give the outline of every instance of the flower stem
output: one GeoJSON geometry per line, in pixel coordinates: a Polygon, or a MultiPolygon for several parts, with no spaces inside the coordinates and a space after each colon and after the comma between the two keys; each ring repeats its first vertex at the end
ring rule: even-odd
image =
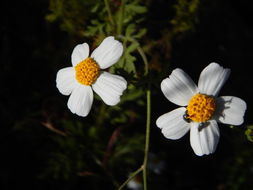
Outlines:
{"type": "MultiPolygon", "coordinates": [[[[151,98],[150,83],[148,83],[148,88],[146,93],[147,105],[146,125],[146,133],[145,146],[144,153],[143,170],[143,182],[144,190],[147,190],[147,167],[148,157],[149,147],[150,131],[151,113],[151,98]]],[[[147,76],[149,72],[148,65],[147,57],[146,56],[143,50],[139,45],[137,49],[137,50],[141,56],[143,60],[145,66],[144,71],[144,76],[147,76]]]]}
{"type": "Polygon", "coordinates": [[[138,42],[138,40],[137,42],[134,38],[128,37],[126,37],[122,35],[118,35],[118,37],[124,40],[124,42],[125,44],[127,40],[132,41],[130,42],[134,42],[138,44],[137,50],[141,57],[144,63],[144,76],[147,76],[149,72],[148,69],[148,61],[146,56],[143,50],[138,42]]]}
{"type": "MultiPolygon", "coordinates": [[[[148,80],[148,87],[146,92],[147,106],[146,125],[146,136],[145,140],[144,157],[143,164],[139,169],[132,173],[128,179],[120,186],[119,190],[123,188],[131,179],[141,171],[143,171],[143,182],[144,190],[147,190],[147,166],[148,160],[149,146],[150,132],[151,114],[151,96],[150,83],[148,80]]],[[[144,76],[148,76],[149,73],[148,62],[147,58],[143,50],[139,45],[137,48],[137,50],[141,57],[144,63],[144,76]]],[[[118,37],[123,39],[138,43],[139,44],[134,38],[126,38],[125,36],[119,35],[118,37]]]]}
{"type": "Polygon", "coordinates": [[[105,6],[108,13],[110,23],[111,23],[113,27],[114,25],[114,20],[113,19],[111,10],[109,4],[108,0],[104,0],[105,6]]]}
{"type": "Polygon", "coordinates": [[[100,126],[99,127],[103,125],[105,118],[106,120],[107,114],[104,113],[107,113],[107,108],[105,104],[103,103],[102,103],[99,110],[98,115],[96,122],[96,126],[100,126]]]}
{"type": "Polygon", "coordinates": [[[123,26],[124,13],[125,9],[125,0],[122,0],[121,2],[120,9],[119,20],[118,18],[119,22],[118,20],[117,34],[120,35],[121,35],[123,26]]]}
{"type": "Polygon", "coordinates": [[[144,153],[143,170],[143,178],[144,190],[147,190],[147,168],[148,156],[149,148],[150,132],[150,128],[151,112],[151,92],[149,88],[146,93],[147,99],[147,112],[146,129],[146,135],[145,146],[144,153]]]}
{"type": "Polygon", "coordinates": [[[147,58],[143,50],[139,45],[137,48],[137,50],[142,58],[145,66],[144,71],[144,76],[147,76],[148,74],[148,63],[147,58]]]}

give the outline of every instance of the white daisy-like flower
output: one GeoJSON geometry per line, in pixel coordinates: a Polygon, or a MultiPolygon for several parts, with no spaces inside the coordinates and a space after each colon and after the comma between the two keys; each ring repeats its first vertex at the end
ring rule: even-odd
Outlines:
{"type": "Polygon", "coordinates": [[[240,98],[232,96],[225,96],[217,97],[220,90],[230,75],[230,69],[224,68],[216,63],[210,63],[201,73],[197,86],[187,74],[182,70],[178,68],[174,70],[170,76],[162,81],[161,86],[161,90],[169,101],[182,107],[176,109],[161,116],[157,119],[156,124],[161,130],[161,131],[166,138],[174,140],[183,137],[190,129],[190,144],[196,155],[201,156],[206,154],[207,155],[215,151],[218,143],[220,134],[217,122],[233,125],[241,125],[244,121],[243,117],[246,109],[246,103],[240,98]]]}
{"type": "Polygon", "coordinates": [[[135,190],[139,190],[143,189],[142,180],[141,182],[141,177],[138,175],[136,176],[127,183],[128,190],[129,189],[135,190]]]}
{"type": "Polygon", "coordinates": [[[83,117],[87,116],[90,111],[93,101],[93,90],[97,93],[106,104],[111,106],[115,105],[120,102],[120,97],[127,86],[126,80],[122,77],[117,75],[111,74],[103,70],[111,66],[117,62],[121,56],[123,52],[123,47],[121,43],[111,36],[104,39],[100,45],[93,51],[89,58],[89,47],[87,43],[80,44],[75,47],[71,55],[72,67],[64,68],[58,71],[56,79],[56,85],[59,91],[64,95],[70,95],[67,105],[71,112],[78,115],[83,117]]]}

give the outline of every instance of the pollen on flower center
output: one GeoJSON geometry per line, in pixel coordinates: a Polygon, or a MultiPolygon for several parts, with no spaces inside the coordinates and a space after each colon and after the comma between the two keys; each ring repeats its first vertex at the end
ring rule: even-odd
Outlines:
{"type": "Polygon", "coordinates": [[[87,58],[75,66],[76,74],[76,78],[78,82],[84,85],[88,85],[89,86],[93,84],[96,80],[98,77],[100,73],[100,69],[98,65],[92,58],[89,57],[87,58]]]}
{"type": "Polygon", "coordinates": [[[216,106],[215,99],[212,97],[207,95],[201,94],[196,94],[196,95],[192,97],[188,104],[187,108],[187,114],[186,118],[191,120],[195,122],[205,122],[210,119],[211,119],[216,108],[216,106]]]}

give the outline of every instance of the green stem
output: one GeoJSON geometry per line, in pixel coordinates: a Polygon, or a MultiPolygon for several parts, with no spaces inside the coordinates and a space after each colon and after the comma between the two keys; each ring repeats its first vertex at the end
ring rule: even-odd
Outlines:
{"type": "Polygon", "coordinates": [[[109,18],[110,23],[111,21],[112,26],[114,26],[114,22],[111,11],[108,0],[104,0],[105,6],[107,10],[109,18]]]}
{"type": "Polygon", "coordinates": [[[144,158],[143,165],[138,169],[130,175],[130,177],[120,186],[118,190],[124,189],[123,188],[124,186],[139,173],[142,171],[143,171],[143,182],[144,190],[147,190],[147,168],[148,156],[149,148],[150,130],[151,112],[151,92],[149,88],[147,91],[146,97],[147,95],[147,112],[146,129],[146,137],[145,141],[144,158]]]}
{"type": "Polygon", "coordinates": [[[119,18],[117,34],[120,35],[122,34],[123,22],[124,16],[125,4],[125,0],[122,0],[121,2],[120,11],[119,18]]]}
{"type": "MultiPolygon", "coordinates": [[[[143,182],[144,190],[147,190],[147,166],[148,158],[149,146],[150,134],[150,130],[151,112],[151,97],[150,84],[148,84],[148,88],[146,93],[147,103],[147,107],[146,124],[146,133],[145,146],[144,153],[143,170],[143,182]]],[[[147,58],[142,48],[139,46],[137,49],[141,56],[143,60],[145,66],[145,70],[144,75],[147,76],[149,72],[148,65],[148,63],[147,58]]]]}
{"type": "Polygon", "coordinates": [[[137,50],[141,56],[143,60],[145,67],[144,76],[148,75],[148,63],[147,58],[143,50],[139,45],[137,48],[137,50]]]}
{"type": "Polygon", "coordinates": [[[130,180],[131,180],[139,173],[143,170],[143,166],[141,166],[141,167],[131,174],[129,178],[118,188],[118,190],[122,190],[124,186],[128,184],[130,180]]]}
{"type": "MultiPolygon", "coordinates": [[[[146,93],[147,103],[147,108],[146,125],[146,133],[145,146],[144,153],[143,170],[143,182],[144,190],[147,190],[147,169],[148,155],[149,149],[150,131],[151,113],[151,97],[150,84],[148,84],[148,88],[146,93]]],[[[149,72],[148,67],[148,63],[147,58],[142,48],[139,46],[137,49],[137,50],[141,56],[143,60],[145,67],[144,71],[144,75],[147,76],[149,72]]]]}
{"type": "Polygon", "coordinates": [[[103,103],[102,102],[99,110],[98,117],[97,116],[98,119],[96,121],[96,126],[100,126],[99,127],[103,125],[105,118],[106,120],[107,114],[104,113],[107,113],[107,108],[105,104],[103,103]]]}
{"type": "Polygon", "coordinates": [[[151,92],[149,88],[146,93],[147,99],[147,115],[146,128],[146,132],[145,149],[144,153],[143,170],[143,178],[144,190],[147,190],[147,168],[148,156],[149,150],[150,134],[150,129],[151,113],[151,92]]]}
{"type": "Polygon", "coordinates": [[[120,38],[124,40],[124,44],[125,43],[129,40],[129,41],[134,42],[138,44],[137,50],[141,57],[143,61],[145,66],[144,67],[144,76],[147,76],[148,74],[148,61],[146,56],[143,50],[140,46],[138,42],[133,38],[129,37],[126,37],[120,34],[119,36],[118,34],[118,38],[120,38]]]}
{"type": "MultiPolygon", "coordinates": [[[[151,114],[151,95],[150,84],[148,81],[148,88],[146,94],[147,102],[147,106],[146,125],[146,136],[145,141],[144,158],[142,167],[137,170],[138,172],[143,171],[143,182],[144,190],[147,190],[147,171],[148,155],[149,151],[150,133],[151,114]]],[[[149,73],[148,62],[147,58],[143,50],[139,45],[137,48],[137,50],[142,58],[142,59],[144,63],[144,76],[148,76],[149,73]]],[[[118,37],[123,39],[138,43],[135,39],[131,38],[127,38],[124,36],[119,35],[118,37]]],[[[134,172],[134,173],[130,175],[133,177],[131,177],[124,182],[124,185],[125,185],[138,173],[134,172]]],[[[120,189],[125,186],[123,186],[123,184],[120,189]]]]}

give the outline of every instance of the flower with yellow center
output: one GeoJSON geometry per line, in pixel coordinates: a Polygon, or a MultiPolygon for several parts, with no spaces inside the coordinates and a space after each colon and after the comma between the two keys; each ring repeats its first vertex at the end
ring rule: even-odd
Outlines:
{"type": "Polygon", "coordinates": [[[120,97],[127,86],[126,80],[122,77],[118,75],[111,74],[103,70],[111,66],[117,62],[121,56],[123,52],[123,47],[121,43],[112,37],[106,37],[102,42],[92,53],[89,57],[89,47],[87,43],[80,44],[75,47],[71,55],[72,67],[63,68],[58,71],[56,79],[56,85],[59,91],[64,95],[70,95],[68,102],[68,107],[71,111],[73,113],[83,117],[87,116],[90,111],[93,101],[93,90],[97,93],[106,104],[111,106],[115,105],[120,102],[120,97]]]}
{"type": "Polygon", "coordinates": [[[196,155],[201,156],[205,154],[207,155],[215,151],[218,143],[220,134],[217,122],[233,125],[241,125],[244,121],[243,117],[246,109],[246,103],[240,98],[232,96],[226,96],[216,97],[229,76],[231,70],[222,67],[216,63],[210,63],[201,73],[197,86],[187,74],[182,69],[175,69],[170,76],[162,81],[161,86],[162,91],[168,100],[182,107],[180,107],[159,117],[156,122],[156,124],[161,130],[161,131],[166,138],[174,140],[183,137],[190,129],[190,143],[192,148],[196,155]]]}

